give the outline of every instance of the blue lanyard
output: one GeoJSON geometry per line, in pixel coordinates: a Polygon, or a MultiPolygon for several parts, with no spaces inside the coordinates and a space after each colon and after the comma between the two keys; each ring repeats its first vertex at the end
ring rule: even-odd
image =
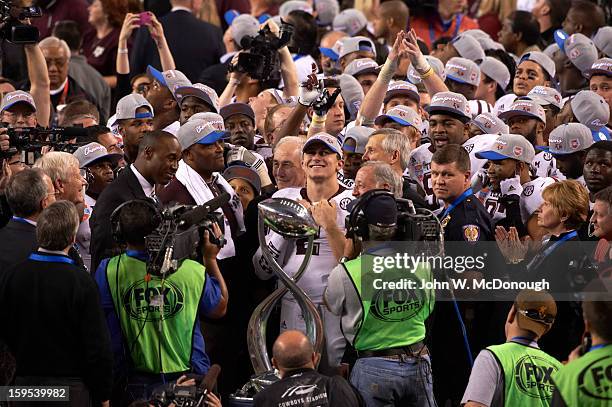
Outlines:
{"type": "Polygon", "coordinates": [[[605,344],[601,344],[593,346],[589,349],[589,352],[597,349],[602,348],[606,346],[610,345],[610,343],[603,343],[605,344]]]}
{"type": "Polygon", "coordinates": [[[443,219],[457,206],[461,203],[468,197],[473,194],[472,188],[469,188],[465,191],[448,206],[444,211],[441,216],[441,219],[443,219]]]}
{"type": "Polygon", "coordinates": [[[20,223],[29,224],[33,226],[29,221],[24,218],[15,216],[13,216],[12,219],[13,220],[20,223]]]}
{"type": "MultiPolygon", "coordinates": [[[[454,39],[457,35],[462,21],[463,15],[461,12],[460,14],[458,14],[454,17],[456,24],[455,30],[453,35],[454,36],[450,37],[454,39]]],[[[430,21],[429,26],[430,43],[432,46],[435,41],[436,41],[436,37],[434,28],[432,23],[430,21]]],[[[452,27],[452,23],[451,21],[451,25],[452,27]]]]}
{"type": "Polygon", "coordinates": [[[556,241],[550,246],[543,251],[543,256],[546,257],[551,253],[560,245],[564,242],[577,236],[577,231],[573,231],[567,234],[560,239],[556,241]]]}
{"type": "Polygon", "coordinates": [[[32,253],[29,257],[30,260],[32,260],[44,262],[51,262],[60,263],[75,264],[75,262],[71,259],[70,258],[58,255],[44,255],[36,253],[32,253]]]}

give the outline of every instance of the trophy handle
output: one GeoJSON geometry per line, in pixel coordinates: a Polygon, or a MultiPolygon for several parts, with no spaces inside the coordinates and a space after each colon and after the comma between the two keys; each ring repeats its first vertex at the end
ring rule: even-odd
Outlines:
{"type": "Polygon", "coordinates": [[[247,334],[247,343],[252,364],[256,374],[263,373],[272,370],[272,367],[266,345],[266,328],[268,319],[275,304],[290,290],[301,310],[305,321],[306,329],[306,334],[313,344],[315,352],[321,353],[323,345],[323,327],[322,320],[314,304],[300,287],[296,283],[305,271],[311,257],[314,245],[314,235],[309,236],[307,250],[303,261],[293,279],[289,277],[274,259],[268,249],[265,237],[265,224],[261,215],[258,222],[258,235],[262,254],[270,267],[283,283],[284,287],[280,287],[265,299],[255,310],[250,319],[247,334]]]}

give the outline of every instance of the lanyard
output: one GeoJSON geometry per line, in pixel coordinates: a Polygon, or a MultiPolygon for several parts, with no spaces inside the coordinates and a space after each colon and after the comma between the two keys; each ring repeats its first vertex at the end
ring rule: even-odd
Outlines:
{"type": "MultiPolygon", "coordinates": [[[[450,37],[454,39],[457,35],[462,21],[463,15],[462,13],[458,13],[454,18],[456,26],[455,27],[454,33],[452,37],[450,37]]],[[[430,45],[431,46],[437,40],[433,24],[430,21],[429,25],[430,45]]],[[[452,27],[452,22],[451,25],[452,27]]]]}
{"type": "Polygon", "coordinates": [[[610,345],[610,343],[603,343],[605,344],[601,344],[593,346],[589,349],[589,352],[597,349],[602,348],[606,346],[610,345]]]}
{"type": "Polygon", "coordinates": [[[550,254],[560,245],[564,242],[577,236],[577,232],[575,230],[567,234],[560,239],[556,241],[551,245],[543,251],[543,257],[547,257],[550,254]]]}
{"type": "Polygon", "coordinates": [[[444,211],[441,216],[441,219],[443,219],[448,215],[449,215],[452,210],[461,203],[469,196],[473,194],[472,189],[471,187],[465,191],[448,206],[444,211]]]}
{"type": "Polygon", "coordinates": [[[305,54],[297,54],[292,57],[292,58],[294,62],[306,56],[305,54]]]}
{"type": "Polygon", "coordinates": [[[44,255],[36,253],[32,253],[29,257],[30,260],[32,260],[44,262],[51,262],[60,263],[75,264],[75,262],[71,259],[67,257],[56,255],[44,255]]]}
{"type": "Polygon", "coordinates": [[[61,105],[66,103],[66,99],[68,94],[69,86],[69,81],[66,81],[66,83],[62,92],[62,94],[59,100],[58,105],[61,105]]]}
{"type": "Polygon", "coordinates": [[[33,226],[27,219],[21,217],[13,216],[12,219],[13,220],[20,223],[29,224],[33,226]]]}

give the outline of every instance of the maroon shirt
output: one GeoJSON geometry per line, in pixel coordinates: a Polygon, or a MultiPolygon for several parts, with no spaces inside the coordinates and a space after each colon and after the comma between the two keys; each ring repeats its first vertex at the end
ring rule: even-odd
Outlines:
{"type": "Polygon", "coordinates": [[[93,29],[88,22],[88,13],[87,9],[88,3],[84,0],[50,0],[47,7],[42,7],[43,16],[40,18],[35,18],[31,20],[31,24],[39,29],[40,35],[40,39],[50,36],[55,25],[58,21],[71,20],[77,23],[83,35],[93,29]]]}
{"type": "Polygon", "coordinates": [[[88,64],[94,68],[103,76],[110,76],[116,74],[116,62],[119,36],[120,32],[120,28],[115,28],[110,33],[101,39],[97,38],[95,30],[92,30],[83,37],[83,53],[87,59],[88,64]]]}

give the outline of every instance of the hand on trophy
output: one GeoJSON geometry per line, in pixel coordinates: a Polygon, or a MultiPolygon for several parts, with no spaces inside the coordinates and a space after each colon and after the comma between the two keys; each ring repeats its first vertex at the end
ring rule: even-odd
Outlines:
{"type": "Polygon", "coordinates": [[[321,227],[328,229],[332,227],[337,225],[337,205],[332,201],[323,200],[312,204],[303,200],[298,201],[308,209],[316,223],[321,227]]]}

